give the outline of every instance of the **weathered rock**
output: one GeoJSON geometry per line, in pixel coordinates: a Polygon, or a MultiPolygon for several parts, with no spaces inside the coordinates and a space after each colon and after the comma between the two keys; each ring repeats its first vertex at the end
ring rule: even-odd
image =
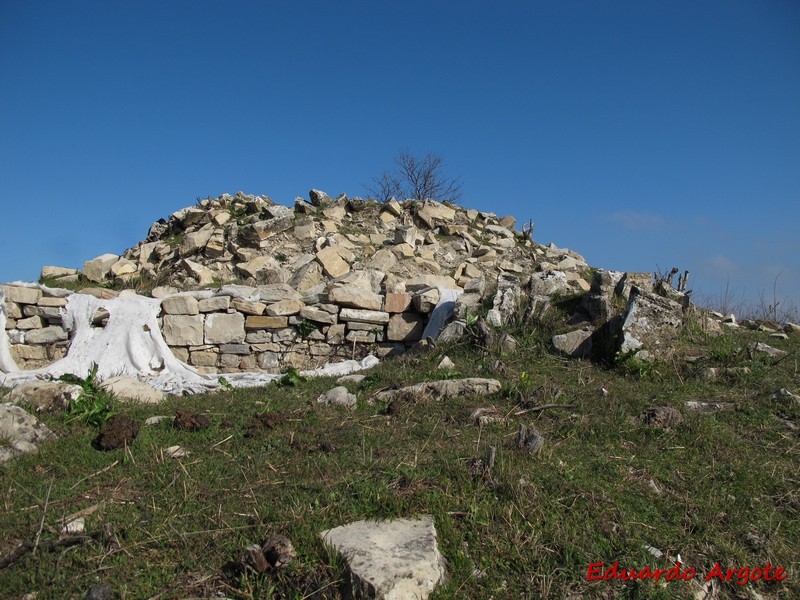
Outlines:
{"type": "Polygon", "coordinates": [[[417,312],[424,314],[427,314],[433,311],[440,299],[441,295],[437,288],[433,288],[431,289],[423,290],[415,294],[412,299],[412,303],[417,312]]]}
{"type": "Polygon", "coordinates": [[[411,303],[412,295],[405,293],[390,292],[386,294],[384,310],[390,313],[401,313],[407,311],[411,303]]]}
{"type": "Polygon", "coordinates": [[[379,325],[388,323],[390,319],[389,313],[380,311],[358,309],[342,308],[339,315],[340,320],[345,321],[353,321],[376,324],[379,325]]]}
{"type": "Polygon", "coordinates": [[[165,342],[171,346],[195,346],[204,344],[204,320],[203,316],[197,315],[165,315],[163,319],[163,326],[162,331],[165,342]]]}
{"type": "Polygon", "coordinates": [[[393,390],[385,390],[374,395],[376,399],[383,402],[399,399],[414,401],[420,400],[425,398],[442,399],[471,396],[485,396],[499,392],[501,385],[499,381],[494,379],[474,378],[467,378],[463,379],[456,379],[425,382],[393,390]]]}
{"type": "Polygon", "coordinates": [[[42,296],[42,293],[40,289],[33,287],[13,285],[0,285],[0,290],[4,293],[6,302],[24,304],[36,304],[42,296]]]}
{"type": "Polygon", "coordinates": [[[662,429],[670,428],[679,425],[683,423],[683,418],[680,412],[672,407],[659,406],[647,409],[639,415],[639,419],[643,424],[662,429]]]}
{"type": "Polygon", "coordinates": [[[590,356],[592,347],[592,338],[593,330],[589,329],[579,329],[563,334],[557,335],[552,338],[553,345],[557,351],[566,356],[572,358],[585,358],[590,356]]]}
{"type": "Polygon", "coordinates": [[[78,385],[63,382],[41,381],[35,381],[13,388],[4,399],[5,402],[16,404],[22,403],[28,405],[36,412],[56,412],[66,410],[70,402],[74,401],[83,393],[83,389],[78,385]]]}
{"type": "Polygon", "coordinates": [[[119,255],[107,253],[99,256],[89,261],[84,264],[83,273],[85,277],[91,281],[99,283],[103,282],[110,272],[112,265],[120,259],[119,255]]]}
{"type": "Polygon", "coordinates": [[[73,268],[69,268],[54,266],[43,266],[41,272],[41,279],[55,279],[72,276],[78,274],[78,270],[73,268]]]}
{"type": "Polygon", "coordinates": [[[22,454],[35,452],[42,443],[56,438],[55,434],[39,421],[20,407],[8,402],[0,403],[0,440],[4,440],[0,447],[0,465],[22,454]]]}
{"type": "Polygon", "coordinates": [[[172,296],[162,300],[162,308],[165,313],[175,315],[197,315],[200,313],[198,302],[194,297],[187,295],[182,295],[180,296],[172,296]]]}
{"type": "Polygon", "coordinates": [[[408,279],[405,283],[405,288],[407,292],[418,292],[425,289],[438,287],[448,289],[455,289],[458,287],[453,278],[448,276],[426,275],[421,275],[408,279]]]}
{"type": "Polygon", "coordinates": [[[671,355],[679,327],[683,325],[683,308],[676,302],[634,286],[627,307],[622,319],[622,340],[620,352],[624,353],[638,351],[636,357],[645,360],[649,358],[666,359],[671,355]]]}
{"type": "Polygon", "coordinates": [[[270,329],[278,329],[287,327],[288,323],[287,317],[275,316],[248,316],[245,323],[245,330],[270,329]]]}
{"type": "Polygon", "coordinates": [[[337,550],[348,563],[350,574],[350,594],[357,599],[372,598],[389,600],[426,599],[445,576],[445,562],[438,549],[436,530],[431,516],[424,516],[418,519],[400,519],[385,521],[360,521],[321,532],[321,537],[325,544],[337,550]]]}
{"type": "Polygon", "coordinates": [[[249,261],[237,264],[236,269],[245,277],[251,277],[261,284],[276,284],[285,283],[289,278],[289,276],[278,261],[271,256],[259,256],[249,261]]]}
{"type": "Polygon", "coordinates": [[[50,326],[39,329],[31,330],[25,334],[25,341],[32,344],[50,344],[61,341],[66,341],[68,338],[67,332],[62,328],[58,326],[50,326]]]}
{"type": "Polygon", "coordinates": [[[311,201],[312,206],[318,207],[326,205],[331,203],[332,199],[325,192],[316,189],[312,189],[309,193],[310,203],[311,201]]]}
{"type": "Polygon", "coordinates": [[[305,303],[299,300],[285,300],[274,303],[267,306],[265,311],[268,316],[279,317],[284,316],[282,317],[298,314],[306,306],[305,303]]]}
{"type": "Polygon", "coordinates": [[[204,343],[209,344],[240,343],[245,342],[245,332],[244,328],[245,318],[242,314],[238,313],[227,314],[225,313],[211,313],[205,318],[204,335],[204,343]]]}
{"type": "Polygon", "coordinates": [[[297,300],[301,299],[301,294],[290,285],[286,283],[275,283],[271,284],[261,285],[255,290],[255,294],[258,299],[267,304],[271,304],[286,300],[297,300]]]}
{"type": "Polygon", "coordinates": [[[328,298],[329,302],[337,304],[341,306],[355,308],[381,311],[383,304],[383,297],[367,289],[351,285],[333,286],[328,292],[328,298]]]}
{"type": "Polygon", "coordinates": [[[335,246],[327,246],[316,253],[316,258],[326,275],[330,277],[338,277],[347,273],[350,271],[350,265],[342,257],[340,253],[340,249],[335,246]]]}
{"type": "Polygon", "coordinates": [[[345,386],[337,386],[317,398],[317,403],[347,407],[348,408],[355,408],[357,401],[356,395],[349,392],[345,386]]]}
{"type": "Polygon", "coordinates": [[[517,435],[516,444],[518,448],[526,450],[532,454],[538,453],[541,449],[544,443],[544,439],[538,431],[534,428],[531,428],[521,423],[517,435]]]}
{"type": "Polygon", "coordinates": [[[229,305],[237,311],[247,315],[261,315],[266,311],[266,306],[264,303],[255,301],[247,300],[243,298],[233,298],[229,305]]]}
{"type": "Polygon", "coordinates": [[[387,332],[387,341],[397,341],[410,342],[420,340],[424,331],[426,322],[423,316],[412,313],[400,313],[391,315],[388,321],[387,332]]]}
{"type": "Polygon", "coordinates": [[[205,298],[198,301],[198,309],[200,313],[223,311],[227,310],[230,306],[231,298],[228,296],[213,296],[215,297],[205,298]]]}
{"type": "Polygon", "coordinates": [[[118,376],[104,380],[99,387],[123,401],[151,404],[161,402],[165,397],[164,393],[151,387],[150,385],[127,376],[118,376]]]}
{"type": "Polygon", "coordinates": [[[775,348],[763,342],[756,342],[751,348],[754,353],[761,353],[773,358],[780,358],[786,356],[788,352],[781,350],[775,348]]]}

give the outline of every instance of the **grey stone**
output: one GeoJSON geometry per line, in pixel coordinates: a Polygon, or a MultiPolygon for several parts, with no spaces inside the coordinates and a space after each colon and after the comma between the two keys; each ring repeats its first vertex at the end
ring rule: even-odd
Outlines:
{"type": "Polygon", "coordinates": [[[387,328],[387,341],[416,341],[420,339],[424,331],[426,321],[423,316],[412,313],[399,313],[391,315],[387,328]]]}
{"type": "Polygon", "coordinates": [[[25,342],[33,344],[49,344],[60,341],[66,341],[68,338],[67,332],[59,326],[49,326],[44,328],[29,331],[25,335],[25,342]]]}
{"type": "Polygon", "coordinates": [[[36,452],[42,443],[56,438],[55,434],[51,431],[41,422],[21,408],[9,402],[0,404],[0,439],[4,441],[0,446],[0,463],[4,463],[24,453],[36,452]]]}
{"type": "Polygon", "coordinates": [[[356,321],[377,324],[384,324],[389,322],[390,317],[389,313],[380,311],[345,308],[342,308],[339,316],[341,321],[356,321]]]}
{"type": "Polygon", "coordinates": [[[6,302],[10,302],[22,304],[36,304],[42,296],[42,292],[39,288],[17,285],[0,285],[0,290],[4,293],[6,302]]]}
{"type": "Polygon", "coordinates": [[[35,381],[13,388],[3,400],[14,404],[27,404],[36,412],[49,412],[66,410],[70,402],[75,400],[84,392],[80,386],[63,382],[39,381],[35,381]]]}
{"type": "Polygon", "coordinates": [[[425,382],[394,390],[387,390],[376,393],[375,398],[380,401],[388,401],[400,399],[418,400],[424,398],[445,399],[468,396],[486,396],[499,392],[501,385],[499,380],[480,378],[456,379],[425,382]]]}
{"type": "Polygon", "coordinates": [[[227,313],[211,313],[205,318],[204,335],[205,343],[210,344],[243,343],[245,340],[245,317],[239,313],[225,314],[227,313]]]}
{"type": "Polygon", "coordinates": [[[594,332],[590,329],[581,329],[554,336],[552,342],[556,350],[562,354],[571,358],[584,358],[590,356],[592,345],[592,341],[591,337],[594,332]]]}
{"type": "Polygon", "coordinates": [[[351,408],[355,408],[357,401],[356,395],[349,392],[345,386],[337,386],[317,398],[317,403],[340,406],[351,408]]]}
{"type": "Polygon", "coordinates": [[[645,360],[653,358],[666,359],[671,356],[678,329],[683,323],[683,308],[676,302],[653,293],[644,291],[640,288],[634,286],[625,312],[622,317],[622,341],[619,352],[625,353],[637,351],[637,358],[645,360]]]}
{"type": "Polygon", "coordinates": [[[390,600],[426,599],[445,578],[445,562],[438,549],[437,536],[432,517],[427,515],[417,519],[400,519],[384,521],[360,521],[321,532],[321,537],[325,544],[337,550],[348,563],[350,575],[350,593],[355,599],[370,598],[390,600]]]}
{"type": "Polygon", "coordinates": [[[165,342],[171,346],[182,346],[199,345],[203,344],[203,335],[204,317],[200,315],[165,315],[163,319],[163,324],[162,331],[165,342]]]}

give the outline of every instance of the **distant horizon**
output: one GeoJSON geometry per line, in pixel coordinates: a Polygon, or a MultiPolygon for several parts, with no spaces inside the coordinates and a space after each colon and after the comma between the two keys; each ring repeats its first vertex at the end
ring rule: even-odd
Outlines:
{"type": "Polygon", "coordinates": [[[462,181],[462,206],[536,222],[533,239],[578,251],[594,267],[627,272],[689,271],[693,298],[723,299],[727,287],[739,304],[772,303],[773,285],[785,305],[800,303],[800,3],[782,0],[759,4],[736,0],[642,2],[485,3],[474,0],[381,4],[358,0],[340,6],[314,0],[290,3],[243,0],[230,7],[206,0],[121,4],[90,0],[0,3],[0,245],[0,281],[38,280],[42,265],[77,267],[105,252],[119,253],[143,239],[150,224],[202,197],[245,191],[289,206],[313,188],[363,197],[368,182],[391,166],[399,151],[443,156],[445,173],[462,181]]]}

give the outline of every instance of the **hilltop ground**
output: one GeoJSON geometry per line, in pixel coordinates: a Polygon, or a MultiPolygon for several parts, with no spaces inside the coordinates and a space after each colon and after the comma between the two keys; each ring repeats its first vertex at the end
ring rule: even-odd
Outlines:
{"type": "Polygon", "coordinates": [[[315,403],[316,396],[336,385],[332,379],[168,399],[160,405],[111,404],[113,409],[143,424],[131,446],[103,453],[91,447],[97,429],[59,413],[41,416],[60,439],[5,466],[0,477],[4,517],[0,522],[0,587],[3,598],[81,598],[94,583],[108,584],[119,598],[340,598],[345,566],[320,543],[319,531],[355,520],[433,514],[450,576],[432,598],[690,598],[698,589],[688,582],[586,581],[589,564],[601,562],[639,569],[671,567],[678,554],[700,583],[718,561],[723,569],[780,565],[788,575],[782,582],[715,582],[717,598],[800,598],[800,488],[799,399],[776,391],[800,392],[800,336],[772,340],[768,333],[738,330],[711,337],[690,324],[681,331],[676,355],[668,362],[623,361],[615,366],[559,358],[548,352],[550,338],[562,326],[557,314],[530,328],[506,326],[520,344],[513,351],[478,347],[471,337],[385,361],[348,388],[359,397],[354,411],[315,403]],[[503,384],[500,394],[444,400],[423,397],[389,406],[370,400],[379,389],[417,382],[469,376],[497,377],[503,384]],[[283,571],[234,573],[229,566],[248,546],[276,533],[289,537],[299,556],[283,571]],[[174,429],[171,418],[179,408],[203,413],[211,427],[195,432],[174,429]],[[537,428],[545,442],[537,454],[516,446],[519,425],[537,428]],[[59,545],[63,523],[76,514],[85,516],[85,535],[74,535],[74,545],[59,545]],[[470,416],[479,407],[493,407],[502,420],[479,427],[470,416]],[[789,353],[780,359],[749,350],[759,340],[789,353]],[[495,466],[486,472],[475,459],[486,457],[489,445],[497,449],[495,466]],[[679,412],[662,422],[647,409],[667,406],[679,412]],[[15,548],[26,540],[36,542],[34,550],[9,561],[15,548]],[[165,449],[179,444],[189,454],[171,459],[165,449]],[[436,370],[444,354],[451,358],[456,368],[436,370]],[[270,412],[264,427],[253,427],[253,418],[270,412]],[[171,416],[155,425],[143,425],[153,415],[171,416]],[[717,367],[721,377],[710,379],[708,367],[717,367]]]}

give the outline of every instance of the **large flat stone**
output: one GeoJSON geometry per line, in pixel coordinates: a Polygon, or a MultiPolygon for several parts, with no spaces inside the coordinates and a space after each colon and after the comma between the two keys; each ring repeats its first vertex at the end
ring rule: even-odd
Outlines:
{"type": "Polygon", "coordinates": [[[384,324],[388,322],[390,317],[389,313],[378,311],[347,308],[342,308],[339,316],[341,321],[357,321],[367,323],[380,324],[384,324]]]}
{"type": "Polygon", "coordinates": [[[388,521],[360,521],[324,531],[320,534],[325,544],[337,550],[347,561],[350,573],[350,593],[354,599],[369,598],[391,600],[427,599],[445,576],[445,562],[437,546],[437,535],[432,517],[427,515],[417,519],[399,519],[388,521]]]}
{"type": "Polygon", "coordinates": [[[205,324],[205,343],[212,344],[243,343],[245,340],[245,317],[240,313],[211,313],[206,317],[205,324]]]}
{"type": "Polygon", "coordinates": [[[329,302],[342,306],[347,307],[380,311],[383,305],[383,297],[367,289],[353,285],[344,285],[331,288],[328,292],[328,298],[329,302]]]}
{"type": "Polygon", "coordinates": [[[402,341],[407,342],[419,340],[424,332],[426,319],[420,315],[412,313],[399,313],[391,316],[388,322],[387,331],[387,341],[402,341]]]}
{"type": "Polygon", "coordinates": [[[107,253],[88,261],[84,265],[83,274],[88,279],[98,283],[103,282],[110,271],[112,266],[121,258],[118,255],[107,253]]]}
{"type": "Polygon", "coordinates": [[[14,302],[22,304],[37,304],[42,295],[41,290],[37,288],[11,285],[0,285],[0,289],[4,292],[6,302],[14,302]]]}
{"type": "Polygon", "coordinates": [[[162,331],[165,342],[170,346],[195,346],[203,344],[204,337],[203,332],[204,318],[200,315],[168,315],[164,315],[162,331]]]}
{"type": "Polygon", "coordinates": [[[11,403],[1,403],[0,408],[0,439],[4,440],[4,444],[0,444],[0,463],[4,463],[21,454],[25,453],[36,452],[41,444],[56,437],[44,424],[21,408],[11,403]]]}

